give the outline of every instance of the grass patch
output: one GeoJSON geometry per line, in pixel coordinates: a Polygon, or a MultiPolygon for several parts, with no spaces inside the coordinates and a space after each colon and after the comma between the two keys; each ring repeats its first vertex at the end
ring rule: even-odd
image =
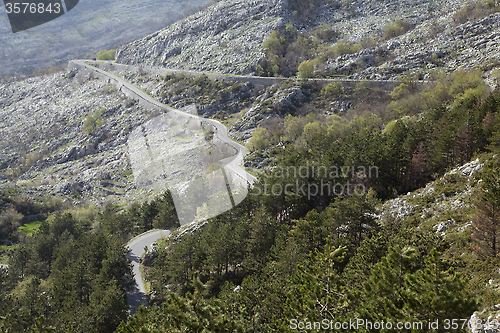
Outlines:
{"type": "Polygon", "coordinates": [[[18,230],[23,233],[30,236],[39,229],[42,224],[42,221],[35,221],[26,224],[22,226],[18,227],[18,230]]]}
{"type": "Polygon", "coordinates": [[[222,124],[228,128],[232,127],[236,122],[239,118],[233,117],[228,117],[228,118],[223,120],[219,120],[222,124]]]}
{"type": "Polygon", "coordinates": [[[9,251],[14,250],[16,247],[17,249],[18,244],[13,244],[9,245],[3,244],[4,245],[0,245],[0,264],[8,265],[6,264],[8,264],[9,254],[8,256],[9,251]]]}
{"type": "Polygon", "coordinates": [[[181,142],[193,142],[192,137],[184,133],[179,135],[178,135],[174,137],[175,140],[181,142]]]}

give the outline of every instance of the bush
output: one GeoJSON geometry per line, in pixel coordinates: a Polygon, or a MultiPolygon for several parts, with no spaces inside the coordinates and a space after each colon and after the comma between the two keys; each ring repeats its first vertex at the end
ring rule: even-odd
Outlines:
{"type": "Polygon", "coordinates": [[[340,33],[332,29],[330,25],[322,25],[321,27],[313,32],[313,35],[321,40],[325,42],[333,42],[339,37],[340,33]]]}
{"type": "Polygon", "coordinates": [[[84,126],[84,130],[86,134],[93,134],[97,128],[101,126],[103,122],[102,119],[102,114],[107,110],[104,107],[99,110],[95,111],[94,114],[89,113],[85,121],[84,126]]]}
{"type": "Polygon", "coordinates": [[[253,133],[249,143],[250,143],[250,149],[254,151],[255,150],[260,150],[270,146],[270,138],[271,134],[267,131],[267,129],[261,127],[256,129],[253,133]]]}
{"type": "Polygon", "coordinates": [[[96,56],[97,59],[100,60],[114,60],[115,58],[116,49],[112,49],[110,50],[103,50],[99,52],[96,56]]]}
{"type": "Polygon", "coordinates": [[[345,54],[352,54],[357,52],[361,50],[362,48],[363,47],[359,44],[355,44],[350,42],[339,42],[333,46],[333,51],[335,56],[337,57],[341,56],[345,54]]]}
{"type": "Polygon", "coordinates": [[[314,63],[312,60],[308,60],[301,63],[298,68],[298,73],[299,77],[303,79],[310,78],[313,76],[314,72],[314,63]]]}
{"type": "Polygon", "coordinates": [[[279,35],[278,36],[278,31],[272,31],[270,35],[263,43],[263,49],[267,50],[270,53],[275,53],[279,52],[282,47],[282,41],[279,35]]]}
{"type": "Polygon", "coordinates": [[[0,212],[0,239],[8,238],[10,233],[14,231],[19,225],[23,216],[22,214],[18,213],[16,209],[12,205],[6,209],[0,212]]]}
{"type": "Polygon", "coordinates": [[[398,20],[394,22],[394,23],[386,25],[383,30],[383,38],[386,40],[399,36],[405,33],[411,29],[411,24],[408,22],[404,20],[398,20]]]}
{"type": "Polygon", "coordinates": [[[342,83],[338,82],[334,82],[336,83],[331,83],[323,87],[321,94],[326,98],[330,97],[331,96],[335,97],[343,93],[343,87],[342,83]]]}

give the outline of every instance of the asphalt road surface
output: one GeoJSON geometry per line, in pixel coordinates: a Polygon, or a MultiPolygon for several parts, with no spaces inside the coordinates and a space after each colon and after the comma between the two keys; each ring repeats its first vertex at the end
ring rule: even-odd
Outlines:
{"type": "Polygon", "coordinates": [[[147,246],[150,250],[153,244],[160,238],[168,236],[170,234],[170,230],[156,230],[147,232],[132,239],[127,245],[130,251],[126,256],[132,260],[132,266],[134,275],[135,283],[131,290],[127,292],[127,302],[129,306],[129,314],[132,315],[136,312],[140,305],[147,306],[147,294],[143,278],[140,269],[140,258],[145,253],[144,248],[147,246]]]}

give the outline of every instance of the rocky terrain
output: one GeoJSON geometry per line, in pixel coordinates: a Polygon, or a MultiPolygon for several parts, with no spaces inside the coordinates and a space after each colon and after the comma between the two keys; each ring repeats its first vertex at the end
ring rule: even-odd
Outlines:
{"type": "Polygon", "coordinates": [[[472,194],[481,180],[478,174],[485,163],[478,158],[477,159],[465,164],[450,171],[441,178],[433,182],[428,183],[425,188],[420,189],[414,192],[386,202],[380,209],[380,215],[377,217],[380,224],[394,223],[413,216],[426,221],[428,227],[434,229],[436,233],[440,233],[444,237],[450,232],[462,232],[472,225],[468,215],[473,208],[472,203],[472,194]],[[451,217],[450,214],[455,216],[451,217]]]}
{"type": "Polygon", "coordinates": [[[47,195],[56,195],[99,200],[108,195],[122,196],[132,184],[130,163],[125,155],[127,138],[131,129],[151,118],[151,111],[137,105],[116,92],[116,88],[77,71],[66,72],[20,81],[5,82],[1,85],[0,100],[2,107],[0,112],[2,145],[0,158],[2,167],[0,172],[3,187],[20,186],[28,193],[36,197],[47,195]],[[83,128],[88,117],[98,112],[103,124],[94,127],[91,132],[85,132],[83,128]]]}
{"type": "Polygon", "coordinates": [[[181,109],[192,105],[196,105],[198,114],[206,118],[219,117],[236,113],[251,105],[254,100],[254,86],[249,83],[235,83],[230,81],[216,80],[211,80],[204,76],[199,76],[192,78],[182,75],[173,75],[166,77],[160,76],[143,70],[139,72],[131,71],[113,72],[117,75],[138,86],[159,101],[178,109],[181,109]]]}
{"type": "MultiPolygon", "coordinates": [[[[116,61],[128,64],[144,64],[172,68],[214,71],[224,73],[253,74],[257,64],[261,63],[265,56],[262,44],[272,30],[283,28],[287,24],[292,24],[307,35],[326,23],[340,35],[338,42],[351,42],[365,45],[361,51],[336,57],[328,57],[324,65],[326,71],[339,75],[346,75],[350,78],[386,80],[398,79],[404,74],[415,73],[425,80],[433,69],[440,68],[450,71],[460,68],[480,67],[489,70],[496,66],[498,59],[499,14],[493,14],[486,17],[460,23],[458,13],[467,1],[459,0],[449,0],[438,4],[432,1],[376,1],[325,2],[304,19],[296,19],[293,8],[287,1],[226,1],[218,3],[207,10],[185,19],[165,29],[124,46],[117,53],[116,61]],[[383,40],[384,30],[398,19],[408,24],[408,31],[399,36],[383,40]],[[370,40],[364,44],[360,42],[370,40]]],[[[496,80],[497,73],[488,72],[485,76],[494,84],[496,80]]],[[[326,45],[336,46],[334,41],[326,45]]]]}
{"type": "Polygon", "coordinates": [[[206,71],[214,71],[226,73],[253,73],[252,69],[264,55],[262,51],[262,41],[274,30],[285,26],[286,1],[280,0],[251,0],[239,1],[225,0],[217,3],[206,11],[200,12],[176,23],[165,29],[119,48],[116,57],[117,62],[128,64],[144,64],[157,66],[206,71]]]}
{"type": "MultiPolygon", "coordinates": [[[[77,203],[87,200],[99,205],[109,202],[128,202],[149,197],[166,189],[146,186],[137,186],[132,164],[130,134],[141,125],[151,123],[150,119],[159,117],[158,112],[146,109],[117,91],[115,87],[101,80],[92,78],[88,72],[73,70],[51,75],[19,81],[4,82],[0,86],[0,128],[1,138],[0,170],[1,188],[15,187],[32,198],[39,199],[47,195],[61,196],[77,203]]],[[[192,173],[199,173],[200,160],[189,156],[195,151],[189,148],[191,141],[205,140],[201,127],[192,129],[170,127],[169,153],[177,155],[177,160],[183,161],[183,165],[166,165],[166,174],[179,176],[179,171],[187,177],[192,173]],[[181,148],[172,151],[174,142],[181,148]]],[[[222,149],[211,149],[213,158],[220,159],[235,154],[223,145],[222,149]],[[219,150],[223,155],[216,155],[219,150]]],[[[214,148],[221,144],[214,142],[214,148]]]]}
{"type": "MultiPolygon", "coordinates": [[[[47,196],[62,197],[76,205],[90,201],[100,207],[108,203],[124,204],[147,199],[161,189],[156,188],[160,179],[182,191],[188,191],[190,177],[201,174],[212,166],[212,160],[197,163],[201,156],[194,147],[210,136],[194,125],[175,121],[182,126],[170,126],[167,140],[164,132],[153,130],[160,121],[169,122],[159,112],[144,108],[118,91],[116,87],[81,70],[67,70],[54,74],[21,80],[9,79],[0,82],[0,188],[14,188],[34,200],[47,196]],[[149,178],[146,152],[142,151],[131,159],[131,139],[142,128],[146,134],[137,136],[137,140],[144,138],[169,141],[161,156],[167,168],[149,178]],[[134,164],[146,175],[138,185],[134,164]],[[174,161],[169,160],[169,153],[176,154],[174,161]]],[[[429,1],[329,2],[317,8],[300,20],[294,16],[294,8],[285,0],[224,0],[165,29],[121,47],[116,56],[121,63],[243,74],[252,74],[265,55],[262,44],[272,31],[292,23],[306,35],[325,23],[339,31],[342,42],[360,43],[370,37],[376,43],[355,53],[325,59],[325,71],[358,79],[397,79],[411,73],[424,80],[436,69],[451,71],[461,68],[480,68],[491,85],[495,85],[498,75],[499,13],[461,23],[455,22],[457,13],[465,2],[461,0],[444,2],[439,4],[429,1]],[[406,20],[411,28],[400,36],[382,40],[383,30],[396,19],[406,20]]],[[[269,121],[299,112],[313,94],[298,83],[277,84],[262,90],[251,85],[210,81],[203,77],[187,78],[174,75],[166,78],[153,74],[123,71],[114,73],[133,83],[159,100],[179,109],[195,104],[198,113],[206,117],[232,116],[227,123],[232,137],[242,142],[248,142],[256,128],[269,121]]],[[[481,181],[478,175],[485,161],[478,159],[453,170],[423,188],[385,203],[378,212],[377,219],[380,224],[398,224],[405,220],[423,230],[447,239],[452,243],[461,241],[471,229],[471,215],[476,188],[481,181]]],[[[327,105],[320,104],[302,111],[341,115],[356,105],[349,93],[327,105]]],[[[260,156],[254,155],[246,166],[260,168],[267,165],[265,151],[260,156]]],[[[179,237],[200,227],[193,223],[174,237],[179,237]]],[[[230,150],[219,149],[222,153],[216,160],[230,155],[230,150]]],[[[492,288],[498,288],[498,281],[491,280],[492,288]]]]}
{"type": "MultiPolygon", "coordinates": [[[[108,202],[129,203],[139,199],[150,198],[168,188],[181,195],[190,189],[192,179],[203,176],[218,161],[236,154],[236,150],[214,136],[208,125],[184,116],[147,109],[127,97],[114,86],[94,77],[90,71],[71,69],[55,74],[19,81],[5,81],[0,87],[0,132],[5,139],[1,141],[0,170],[1,187],[8,188],[14,187],[33,198],[40,198],[47,195],[63,196],[77,204],[88,200],[99,206],[108,202]]],[[[228,83],[203,79],[202,83],[214,86],[204,91],[211,95],[219,93],[226,97],[211,102],[208,96],[200,96],[209,103],[197,111],[192,97],[198,86],[186,86],[183,77],[178,84],[192,93],[178,100],[175,107],[191,113],[203,114],[207,117],[218,115],[221,107],[240,110],[248,102],[250,87],[245,84],[228,83]],[[221,84],[225,89],[219,90],[221,84]]],[[[128,71],[116,73],[146,91],[154,89],[153,95],[159,100],[165,100],[165,79],[158,76],[128,71]]]]}
{"type": "Polygon", "coordinates": [[[234,124],[230,130],[230,135],[240,141],[247,142],[251,137],[254,130],[264,121],[274,118],[282,118],[288,114],[297,110],[307,99],[300,88],[294,87],[280,89],[280,85],[278,84],[269,88],[262,94],[257,97],[255,102],[251,108],[234,124]]]}
{"type": "MultiPolygon", "coordinates": [[[[396,18],[410,21],[411,28],[408,32],[357,52],[327,59],[326,64],[330,70],[353,78],[394,79],[413,72],[424,78],[431,70],[482,67],[491,84],[495,84],[499,13],[460,24],[455,22],[457,12],[463,5],[463,1],[448,1],[439,5],[426,1],[401,3],[395,1],[334,3],[328,2],[297,19],[293,6],[286,0],[262,1],[236,1],[224,0],[169,27],[119,48],[116,59],[122,63],[233,73],[252,73],[265,55],[262,44],[271,31],[291,23],[307,34],[323,24],[329,24],[341,33],[341,41],[359,42],[369,37],[379,38],[385,26],[396,18]],[[373,59],[383,54],[381,65],[373,59]],[[359,70],[352,73],[354,62],[359,70]]],[[[134,189],[130,163],[126,156],[126,143],[129,133],[140,124],[157,115],[139,106],[116,91],[115,87],[76,71],[67,72],[19,81],[13,80],[2,81],[0,89],[0,130],[2,134],[0,164],[0,176],[4,186],[24,185],[29,193],[70,195],[74,198],[103,198],[111,196],[123,202],[134,189]]],[[[186,79],[173,76],[167,79],[146,73],[123,72],[118,74],[137,85],[159,100],[179,109],[195,103],[199,113],[207,117],[234,116],[228,123],[232,137],[242,142],[248,142],[254,130],[265,121],[295,112],[308,102],[308,93],[296,85],[281,85],[260,89],[249,84],[220,83],[202,77],[186,79]]],[[[340,113],[357,106],[344,97],[319,110],[322,114],[340,113]]]]}
{"type": "Polygon", "coordinates": [[[379,47],[375,47],[329,61],[327,68],[333,69],[339,73],[350,74],[349,66],[354,63],[361,63],[370,64],[370,60],[376,57],[377,52],[383,49],[391,51],[394,59],[375,67],[369,67],[349,77],[359,79],[377,79],[381,80],[394,79],[406,74],[416,74],[422,79],[426,80],[432,69],[444,69],[447,73],[462,68],[467,69],[480,68],[488,71],[485,76],[492,84],[496,84],[497,76],[490,70],[498,65],[499,59],[498,49],[500,41],[500,14],[496,13],[481,19],[454,27],[447,20],[438,21],[443,32],[437,35],[431,31],[430,22],[422,23],[413,31],[384,43],[379,47]]]}
{"type": "MultiPolygon", "coordinates": [[[[339,43],[357,43],[366,47],[355,53],[327,57],[323,65],[323,71],[335,75],[343,75],[350,79],[397,80],[408,74],[425,81],[437,70],[448,72],[461,68],[467,69],[478,68],[484,71],[484,77],[491,86],[496,85],[500,72],[496,67],[499,63],[498,42],[500,13],[492,14],[481,18],[463,17],[465,0],[450,0],[438,4],[431,1],[377,1],[323,2],[303,17],[294,16],[294,8],[289,1],[234,1],[224,0],[204,11],[180,21],[165,29],[124,46],[118,50],[116,60],[120,63],[238,74],[255,74],[255,68],[266,57],[263,43],[273,29],[282,29],[287,24],[293,24],[306,36],[311,36],[315,29],[326,25],[339,33],[337,42],[325,43],[325,47],[334,47],[339,43]],[[398,20],[406,22],[408,26],[407,31],[399,36],[388,38],[384,37],[384,31],[398,20]]],[[[275,86],[271,94],[260,96],[253,93],[254,103],[248,106],[243,116],[230,129],[231,136],[239,141],[248,142],[254,130],[267,119],[285,115],[303,102],[300,91],[282,91],[275,86]]],[[[351,100],[337,100],[323,111],[327,114],[343,112],[356,106],[351,100]]],[[[164,101],[175,105],[182,104],[193,92],[169,95],[164,101]]],[[[207,116],[214,114],[212,106],[195,101],[201,109],[208,108],[207,116]]],[[[157,85],[150,90],[157,95],[166,90],[164,86],[157,85]]],[[[214,105],[220,109],[226,106],[214,105]]]]}

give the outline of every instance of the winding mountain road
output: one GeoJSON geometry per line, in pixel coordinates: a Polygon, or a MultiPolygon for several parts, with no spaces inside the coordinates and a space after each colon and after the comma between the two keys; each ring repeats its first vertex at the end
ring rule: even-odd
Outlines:
{"type": "MultiPolygon", "coordinates": [[[[221,141],[228,144],[236,149],[237,155],[221,160],[220,164],[244,180],[249,186],[257,180],[254,176],[246,172],[241,166],[244,156],[249,152],[245,147],[229,138],[227,134],[227,129],[224,125],[217,121],[212,119],[208,119],[170,107],[157,101],[141,90],[125,80],[113,74],[89,64],[84,60],[71,60],[70,65],[91,70],[99,74],[101,78],[106,79],[111,83],[116,84],[119,90],[124,92],[124,87],[136,97],[148,103],[153,106],[168,112],[174,112],[187,117],[197,118],[211,125],[216,129],[215,134],[221,141]]],[[[166,236],[171,232],[168,230],[155,230],[140,235],[132,239],[127,245],[130,250],[126,257],[131,258],[135,284],[127,293],[127,302],[129,306],[129,315],[133,315],[141,305],[147,305],[147,293],[143,278],[140,269],[140,258],[145,252],[145,246],[149,247],[160,238],[166,236]]]]}
{"type": "Polygon", "coordinates": [[[215,134],[221,141],[226,143],[238,150],[235,156],[220,161],[222,165],[229,169],[251,186],[257,179],[252,175],[247,172],[241,167],[244,156],[249,152],[244,146],[228,137],[226,126],[216,120],[206,118],[176,109],[159,102],[129,82],[113,74],[92,65],[88,63],[88,60],[71,60],[70,65],[72,63],[78,67],[88,69],[98,73],[117,85],[118,89],[122,92],[124,87],[136,96],[155,107],[159,108],[165,111],[173,112],[188,117],[196,118],[213,126],[216,130],[215,134]]]}
{"type": "MultiPolygon", "coordinates": [[[[250,82],[255,85],[269,86],[287,79],[283,78],[277,78],[231,75],[158,68],[117,64],[112,61],[71,60],[69,67],[83,68],[94,72],[99,77],[117,86],[119,90],[128,96],[143,102],[148,106],[161,109],[167,112],[173,112],[185,116],[199,119],[206,123],[211,124],[216,129],[215,134],[219,139],[238,150],[236,155],[220,161],[220,164],[244,180],[249,186],[258,180],[254,176],[245,171],[241,166],[244,156],[249,152],[245,147],[229,138],[227,134],[227,128],[217,120],[204,118],[193,114],[176,109],[159,102],[129,82],[97,66],[103,66],[110,70],[118,70],[145,71],[155,74],[166,75],[164,74],[181,73],[190,76],[205,75],[212,79],[221,79],[239,82],[250,82]]],[[[130,250],[127,256],[132,260],[132,264],[135,282],[133,288],[127,292],[127,302],[129,306],[129,314],[133,315],[141,305],[147,305],[147,294],[143,278],[140,269],[140,258],[144,253],[145,246],[149,247],[160,238],[166,236],[171,232],[167,230],[155,230],[140,235],[131,240],[127,245],[130,250]]],[[[311,79],[315,81],[355,83],[362,81],[360,80],[319,79],[311,79]]],[[[390,87],[401,83],[397,81],[373,81],[372,82],[390,87]]]]}
{"type": "MultiPolygon", "coordinates": [[[[86,60],[71,60],[70,67],[84,68],[95,72],[101,78],[116,85],[120,91],[126,94],[131,91],[133,98],[141,100],[151,107],[159,108],[167,112],[173,112],[185,116],[199,119],[206,123],[211,124],[216,129],[215,134],[221,141],[226,143],[233,147],[237,150],[237,154],[233,156],[220,161],[222,165],[245,181],[249,186],[257,180],[254,176],[245,171],[241,166],[244,156],[249,152],[245,147],[229,138],[227,134],[227,128],[217,120],[204,118],[193,114],[176,109],[159,102],[126,80],[96,66],[98,63],[86,60]]],[[[132,315],[136,312],[140,305],[147,305],[147,294],[143,278],[140,269],[140,259],[144,252],[145,247],[149,247],[160,238],[166,236],[171,232],[168,230],[155,230],[140,235],[131,240],[127,245],[130,250],[127,256],[132,260],[132,264],[135,282],[133,288],[127,292],[127,302],[129,306],[129,314],[132,315]]],[[[285,79],[279,78],[257,77],[218,74],[176,70],[117,64],[111,61],[100,61],[99,63],[109,67],[108,70],[123,70],[125,69],[135,71],[143,70],[155,74],[162,74],[183,73],[191,76],[204,75],[212,79],[227,79],[239,82],[250,82],[261,85],[268,86],[285,79]]],[[[350,82],[358,82],[361,80],[317,79],[312,80],[327,82],[331,81],[350,82]]],[[[395,85],[401,83],[397,81],[392,82],[382,82],[382,84],[395,85]]]]}
{"type": "Polygon", "coordinates": [[[126,256],[132,260],[132,267],[134,275],[135,283],[131,290],[127,291],[127,302],[129,306],[129,315],[133,315],[141,305],[147,306],[147,294],[145,284],[140,269],[140,259],[144,252],[145,247],[151,248],[151,245],[161,238],[169,235],[171,230],[152,230],[154,231],[149,231],[134,238],[127,243],[127,245],[130,251],[126,256]]]}

